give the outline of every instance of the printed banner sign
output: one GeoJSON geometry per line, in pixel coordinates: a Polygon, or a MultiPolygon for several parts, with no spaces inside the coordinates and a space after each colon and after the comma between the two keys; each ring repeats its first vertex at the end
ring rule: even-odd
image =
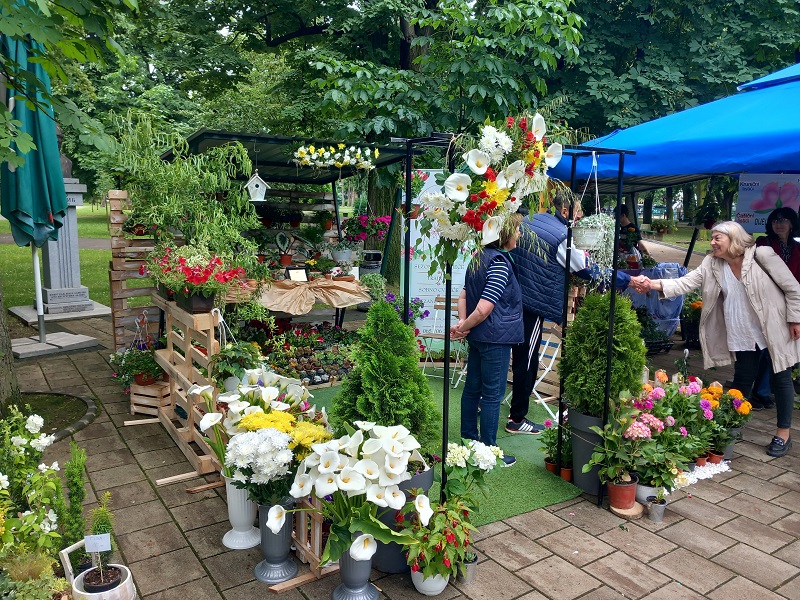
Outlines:
{"type": "Polygon", "coordinates": [[[775,209],[781,207],[789,207],[796,211],[800,208],[800,174],[750,174],[742,173],[739,179],[739,190],[735,220],[741,224],[748,233],[764,233],[768,216],[775,209]]]}

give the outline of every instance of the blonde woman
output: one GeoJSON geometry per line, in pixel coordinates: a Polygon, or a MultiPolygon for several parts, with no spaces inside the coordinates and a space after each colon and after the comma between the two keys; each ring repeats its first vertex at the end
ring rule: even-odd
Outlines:
{"type": "Polygon", "coordinates": [[[701,287],[703,300],[700,324],[700,333],[705,369],[734,363],[733,387],[750,397],[763,348],[769,351],[774,371],[771,381],[777,407],[777,431],[767,449],[767,454],[776,457],[785,456],[792,444],[790,432],[794,397],[791,370],[800,358],[800,285],[782,259],[769,247],[756,248],[754,239],[737,223],[728,221],[716,224],[712,229],[711,251],[698,268],[679,279],[665,280],[651,280],[644,276],[632,278],[631,285],[642,293],[655,288],[665,298],[676,297],[701,287]]]}

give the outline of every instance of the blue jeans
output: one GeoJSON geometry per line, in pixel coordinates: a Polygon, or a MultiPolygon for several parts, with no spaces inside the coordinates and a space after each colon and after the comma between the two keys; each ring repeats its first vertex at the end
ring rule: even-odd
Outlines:
{"type": "Polygon", "coordinates": [[[467,376],[461,402],[461,438],[478,440],[488,445],[495,445],[499,420],[500,406],[506,389],[511,350],[511,345],[498,344],[483,342],[469,341],[469,349],[467,367],[467,376]],[[480,436],[478,429],[478,410],[479,403],[481,408],[480,417],[480,436]]]}

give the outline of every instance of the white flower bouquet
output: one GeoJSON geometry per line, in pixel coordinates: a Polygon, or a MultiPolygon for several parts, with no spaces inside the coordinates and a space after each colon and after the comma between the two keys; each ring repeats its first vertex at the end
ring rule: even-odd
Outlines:
{"type": "MultiPolygon", "coordinates": [[[[290,492],[293,497],[300,498],[312,495],[321,500],[322,512],[332,522],[328,541],[322,556],[322,565],[337,560],[347,549],[355,560],[368,560],[374,552],[374,540],[404,544],[415,544],[414,540],[388,528],[377,519],[378,508],[401,510],[406,502],[406,494],[398,487],[401,482],[410,479],[409,462],[424,462],[418,451],[420,444],[404,426],[382,426],[369,422],[357,421],[357,430],[348,427],[349,434],[312,447],[312,451],[300,464],[290,492]],[[352,532],[361,531],[363,536],[354,542],[352,532]]],[[[275,505],[270,512],[269,526],[275,533],[282,527],[286,511],[275,505]]]]}
{"type": "Polygon", "coordinates": [[[478,502],[475,496],[476,489],[482,490],[485,485],[485,475],[502,463],[503,452],[498,446],[488,446],[476,440],[464,440],[462,444],[449,443],[444,467],[447,477],[444,489],[447,499],[458,499],[469,505],[472,511],[477,511],[478,502]]]}

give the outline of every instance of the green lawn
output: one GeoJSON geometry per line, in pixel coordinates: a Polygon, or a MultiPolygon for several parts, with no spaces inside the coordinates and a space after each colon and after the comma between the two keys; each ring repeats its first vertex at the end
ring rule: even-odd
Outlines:
{"type": "MultiPolygon", "coordinates": [[[[77,208],[78,222],[78,233],[79,237],[94,238],[105,238],[109,237],[108,219],[105,208],[96,206],[85,205],[77,208]]],[[[10,233],[10,224],[4,219],[0,218],[0,233],[10,233]]]]}
{"type": "MultiPolygon", "coordinates": [[[[3,243],[0,247],[0,279],[2,277],[4,306],[8,307],[33,304],[34,298],[34,286],[32,260],[30,248],[3,243]]],[[[111,256],[110,250],[91,250],[79,249],[81,268],[81,283],[89,288],[89,294],[91,299],[107,306],[110,305],[110,294],[108,274],[108,267],[111,256]]]]}
{"type": "MultiPolygon", "coordinates": [[[[694,229],[691,227],[680,226],[677,232],[666,234],[662,237],[664,242],[685,248],[688,248],[694,229]]],[[[710,238],[708,230],[701,229],[694,247],[694,251],[705,252],[710,250],[710,238]]]]}

